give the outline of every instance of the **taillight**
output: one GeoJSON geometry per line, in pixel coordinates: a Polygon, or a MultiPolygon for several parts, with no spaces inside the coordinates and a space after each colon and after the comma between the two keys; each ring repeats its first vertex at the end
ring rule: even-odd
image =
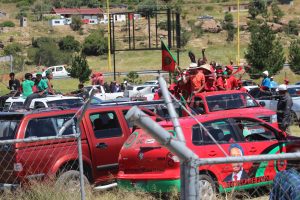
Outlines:
{"type": "Polygon", "coordinates": [[[19,172],[21,172],[23,169],[23,167],[21,163],[14,163],[14,171],[19,172]]]}
{"type": "Polygon", "coordinates": [[[171,153],[168,153],[166,159],[167,157],[166,161],[167,159],[167,163],[169,167],[173,167],[178,164],[180,163],[180,162],[179,158],[171,153]]]}

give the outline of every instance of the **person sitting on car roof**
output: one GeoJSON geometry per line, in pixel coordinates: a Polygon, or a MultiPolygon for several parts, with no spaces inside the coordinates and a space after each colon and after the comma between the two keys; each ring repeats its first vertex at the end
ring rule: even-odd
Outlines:
{"type": "Polygon", "coordinates": [[[46,79],[48,87],[48,93],[51,95],[55,95],[55,90],[54,92],[53,86],[51,82],[51,81],[53,78],[53,74],[51,70],[47,70],[46,73],[46,75],[47,79],[46,79]]]}
{"type": "Polygon", "coordinates": [[[26,99],[27,97],[33,93],[34,81],[30,80],[32,79],[32,74],[30,73],[26,73],[25,76],[25,81],[23,81],[22,85],[21,83],[22,87],[22,97],[26,99]]]}
{"type": "Polygon", "coordinates": [[[30,105],[33,99],[38,98],[42,98],[47,96],[48,92],[48,85],[47,80],[43,79],[42,78],[42,73],[40,72],[39,71],[36,75],[36,81],[35,85],[37,85],[38,92],[32,94],[27,97],[24,103],[24,106],[26,110],[28,110],[30,109],[30,105]]]}

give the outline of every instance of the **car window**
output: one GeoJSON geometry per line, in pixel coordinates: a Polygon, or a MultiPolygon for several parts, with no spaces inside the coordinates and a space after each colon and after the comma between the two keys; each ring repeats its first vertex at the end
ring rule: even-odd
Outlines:
{"type": "Polygon", "coordinates": [[[146,87],[137,87],[137,91],[139,91],[145,88],[146,87]]]}
{"type": "Polygon", "coordinates": [[[238,141],[238,139],[235,134],[233,128],[230,123],[226,120],[218,120],[216,121],[203,123],[203,126],[207,129],[201,128],[199,124],[194,125],[193,127],[192,134],[192,138],[193,144],[198,145],[214,144],[213,139],[209,136],[208,131],[211,135],[217,142],[222,143],[231,143],[237,141],[238,141]]]}
{"type": "MultiPolygon", "coordinates": [[[[39,118],[31,119],[28,124],[26,130],[25,134],[25,138],[32,137],[42,137],[57,136],[58,133],[63,124],[72,118],[73,115],[64,115],[60,116],[55,116],[51,117],[39,118]]],[[[64,131],[63,135],[68,135],[73,134],[73,126],[70,126],[64,131]]],[[[76,119],[74,122],[75,123],[76,119]]]]}
{"type": "Polygon", "coordinates": [[[300,87],[296,87],[294,88],[288,88],[288,91],[291,97],[299,97],[300,95],[300,87]]]}
{"type": "Polygon", "coordinates": [[[265,126],[264,124],[259,121],[255,121],[246,119],[236,119],[236,124],[237,128],[242,136],[244,137],[246,141],[263,141],[276,140],[276,136],[274,131],[265,126]]]}
{"type": "Polygon", "coordinates": [[[236,93],[232,94],[226,94],[210,96],[207,96],[206,99],[210,112],[225,110],[237,109],[241,108],[250,107],[259,107],[259,105],[252,97],[245,93],[236,93]]]}
{"type": "Polygon", "coordinates": [[[102,112],[100,113],[94,113],[90,115],[90,120],[93,126],[94,134],[96,138],[109,138],[122,136],[122,131],[120,126],[119,121],[115,112],[102,112]]]}
{"type": "Polygon", "coordinates": [[[83,103],[83,99],[63,99],[61,100],[48,101],[47,103],[49,108],[50,107],[63,107],[74,108],[82,106],[84,102],[83,103]]]}
{"type": "Polygon", "coordinates": [[[56,67],[56,71],[59,72],[59,71],[63,71],[63,67],[56,67]]]}
{"type": "Polygon", "coordinates": [[[13,102],[11,107],[10,110],[15,110],[20,109],[24,107],[23,104],[23,102],[13,102]]]}
{"type": "Polygon", "coordinates": [[[41,108],[45,108],[46,107],[43,102],[35,102],[34,107],[36,109],[41,108]]]}

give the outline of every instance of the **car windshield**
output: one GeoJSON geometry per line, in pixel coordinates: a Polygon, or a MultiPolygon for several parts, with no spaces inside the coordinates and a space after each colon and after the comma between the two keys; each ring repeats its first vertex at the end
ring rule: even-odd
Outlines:
{"type": "Polygon", "coordinates": [[[300,95],[300,87],[294,87],[292,88],[288,88],[288,91],[291,97],[299,97],[300,95]]]}
{"type": "Polygon", "coordinates": [[[4,116],[0,116],[0,140],[4,140],[13,139],[15,138],[15,135],[17,131],[17,129],[20,123],[21,119],[24,116],[20,115],[2,115],[4,116]]]}
{"type": "Polygon", "coordinates": [[[259,104],[249,95],[245,93],[236,93],[234,94],[226,94],[211,96],[206,97],[206,99],[210,112],[218,111],[223,110],[227,110],[243,108],[255,107],[259,107],[259,104]]]}
{"type": "Polygon", "coordinates": [[[82,106],[84,102],[83,101],[82,99],[65,99],[63,100],[56,100],[47,102],[49,108],[50,107],[64,107],[73,108],[82,106]]]}

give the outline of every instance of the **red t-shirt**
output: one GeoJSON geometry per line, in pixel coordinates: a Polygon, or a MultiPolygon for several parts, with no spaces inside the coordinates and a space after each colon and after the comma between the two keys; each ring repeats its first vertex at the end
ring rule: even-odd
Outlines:
{"type": "Polygon", "coordinates": [[[225,89],[226,89],[226,83],[225,79],[224,81],[222,77],[218,77],[216,82],[216,86],[221,87],[225,89]]]}
{"type": "Polygon", "coordinates": [[[229,90],[234,90],[238,87],[237,80],[234,76],[231,75],[226,81],[227,82],[226,89],[229,90]]]}
{"type": "Polygon", "coordinates": [[[205,77],[203,73],[202,72],[198,72],[197,74],[191,77],[190,81],[191,85],[191,89],[192,91],[196,91],[197,90],[203,86],[204,83],[205,85],[205,77]]]}

